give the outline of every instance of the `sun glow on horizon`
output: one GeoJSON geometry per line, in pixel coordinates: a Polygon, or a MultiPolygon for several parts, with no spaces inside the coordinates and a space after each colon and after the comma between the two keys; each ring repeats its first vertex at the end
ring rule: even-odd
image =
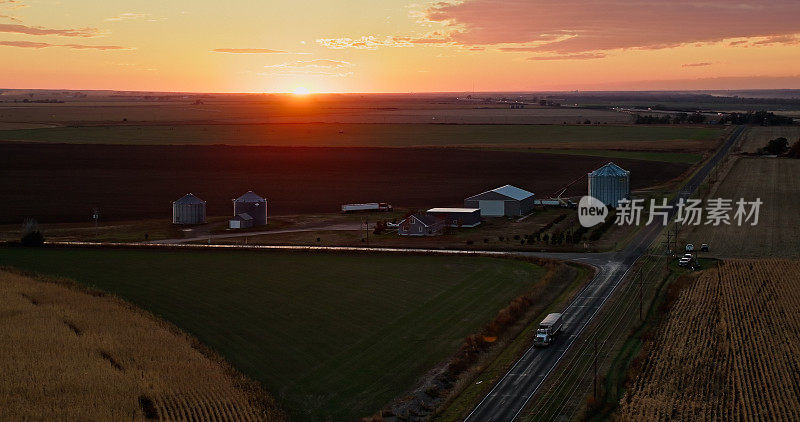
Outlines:
{"type": "Polygon", "coordinates": [[[304,87],[297,87],[291,92],[295,95],[297,95],[301,96],[310,94],[310,90],[308,88],[304,87]]]}

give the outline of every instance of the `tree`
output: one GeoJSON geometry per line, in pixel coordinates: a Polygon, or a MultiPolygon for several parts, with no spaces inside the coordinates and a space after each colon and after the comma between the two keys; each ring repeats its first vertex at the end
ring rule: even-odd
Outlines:
{"type": "Polygon", "coordinates": [[[762,149],[762,153],[766,154],[777,155],[782,154],[788,150],[788,141],[785,137],[780,137],[775,139],[770,140],[766,146],[762,149]]]}
{"type": "Polygon", "coordinates": [[[789,150],[787,154],[788,157],[791,158],[800,159],[800,139],[797,140],[792,146],[789,150]]]}
{"type": "Polygon", "coordinates": [[[39,229],[38,224],[35,219],[29,218],[25,220],[23,227],[22,235],[20,243],[25,246],[42,246],[44,243],[44,237],[39,229]]]}

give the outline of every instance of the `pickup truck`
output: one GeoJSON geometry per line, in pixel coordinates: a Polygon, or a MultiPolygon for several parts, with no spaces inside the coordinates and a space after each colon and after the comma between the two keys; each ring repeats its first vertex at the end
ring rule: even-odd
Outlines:
{"type": "Polygon", "coordinates": [[[562,327],[563,323],[562,313],[551,313],[544,318],[537,329],[535,340],[534,338],[534,346],[548,346],[554,340],[554,336],[558,334],[562,327]]]}

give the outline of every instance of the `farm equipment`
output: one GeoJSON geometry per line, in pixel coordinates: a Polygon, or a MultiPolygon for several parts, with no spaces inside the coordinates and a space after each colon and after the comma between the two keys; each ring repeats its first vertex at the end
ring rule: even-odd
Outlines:
{"type": "Polygon", "coordinates": [[[537,330],[535,339],[534,340],[534,346],[548,346],[554,340],[554,336],[561,330],[563,323],[562,313],[551,313],[545,317],[545,318],[540,324],[537,330]]]}
{"type": "Polygon", "coordinates": [[[382,203],[373,203],[351,204],[346,204],[341,206],[341,210],[343,213],[358,212],[379,211],[388,212],[392,211],[393,208],[391,204],[380,202],[382,203]]]}
{"type": "Polygon", "coordinates": [[[578,182],[584,180],[586,176],[580,176],[580,177],[572,181],[558,191],[553,194],[549,199],[540,199],[534,200],[534,205],[545,206],[569,208],[577,208],[577,204],[573,201],[567,198],[562,198],[562,195],[572,186],[578,182]]]}

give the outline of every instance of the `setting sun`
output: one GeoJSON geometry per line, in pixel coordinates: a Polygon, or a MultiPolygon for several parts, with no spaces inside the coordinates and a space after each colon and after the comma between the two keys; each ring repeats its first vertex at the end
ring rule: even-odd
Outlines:
{"type": "Polygon", "coordinates": [[[298,95],[306,95],[310,93],[310,91],[308,88],[302,87],[298,87],[294,89],[293,94],[298,95]]]}

